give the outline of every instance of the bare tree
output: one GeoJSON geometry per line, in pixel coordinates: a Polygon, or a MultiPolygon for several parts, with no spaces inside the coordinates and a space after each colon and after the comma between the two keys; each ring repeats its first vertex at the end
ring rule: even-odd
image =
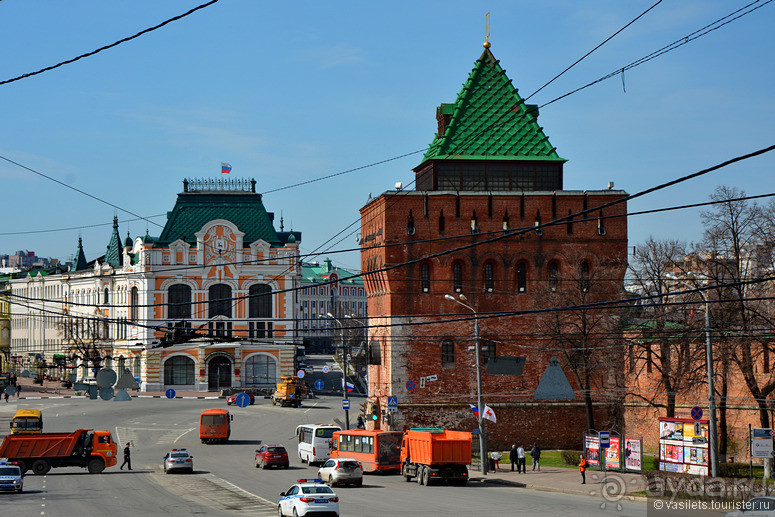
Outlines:
{"type": "Polygon", "coordinates": [[[104,361],[111,358],[112,342],[108,337],[108,329],[107,320],[100,318],[99,309],[95,309],[95,316],[89,316],[69,314],[58,324],[66,345],[67,355],[73,360],[79,360],[88,365],[92,369],[100,370],[104,361]]]}
{"type": "Polygon", "coordinates": [[[623,356],[621,342],[621,331],[618,314],[615,310],[590,306],[594,303],[618,298],[622,292],[622,268],[617,264],[607,264],[574,254],[568,257],[568,267],[563,272],[550,270],[549,284],[538,288],[543,292],[537,298],[546,300],[546,308],[553,309],[541,314],[538,319],[537,332],[549,342],[548,349],[556,351],[564,360],[582,393],[589,430],[595,428],[594,401],[597,393],[608,402],[612,402],[620,390],[617,373],[622,371],[623,356]]]}
{"type": "Polygon", "coordinates": [[[637,288],[638,294],[648,297],[641,305],[633,325],[637,336],[631,345],[632,349],[630,367],[636,378],[653,378],[656,382],[645,389],[630,391],[631,395],[641,398],[654,407],[665,408],[667,417],[675,417],[676,399],[689,392],[704,381],[705,356],[704,349],[696,334],[687,325],[687,312],[682,306],[673,304],[674,298],[673,292],[685,285],[684,279],[688,273],[685,269],[686,245],[675,240],[655,240],[650,237],[646,242],[635,248],[632,264],[629,269],[632,284],[637,288]]]}

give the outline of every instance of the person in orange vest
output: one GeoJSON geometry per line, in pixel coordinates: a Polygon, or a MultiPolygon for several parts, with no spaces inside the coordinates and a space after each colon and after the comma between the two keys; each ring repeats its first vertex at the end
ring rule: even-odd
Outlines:
{"type": "Polygon", "coordinates": [[[582,478],[582,484],[585,484],[585,469],[586,471],[587,462],[584,457],[581,453],[580,456],[579,468],[582,478]]]}

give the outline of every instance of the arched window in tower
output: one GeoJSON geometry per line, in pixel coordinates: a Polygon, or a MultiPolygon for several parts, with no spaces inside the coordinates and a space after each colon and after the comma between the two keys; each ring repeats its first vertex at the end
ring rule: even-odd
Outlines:
{"type": "Polygon", "coordinates": [[[444,212],[442,209],[440,212],[438,223],[439,233],[444,233],[445,229],[445,219],[444,212]]]}
{"type": "Polygon", "coordinates": [[[494,288],[494,267],[492,262],[487,262],[484,266],[484,287],[486,292],[493,292],[494,288]]]}
{"type": "Polygon", "coordinates": [[[581,263],[579,273],[580,288],[582,292],[588,292],[590,285],[590,269],[588,261],[585,260],[581,263]]]}
{"type": "Polygon", "coordinates": [[[413,216],[412,210],[410,210],[407,222],[407,231],[408,235],[414,235],[415,233],[415,224],[413,216]]]}
{"type": "Polygon", "coordinates": [[[139,319],[139,292],[137,286],[132,286],[130,293],[130,319],[133,323],[137,323],[139,319]]]}
{"type": "Polygon", "coordinates": [[[556,261],[551,261],[548,266],[548,274],[549,286],[552,291],[556,291],[559,281],[559,267],[556,261]]]}
{"type": "Polygon", "coordinates": [[[108,305],[109,303],[109,289],[106,287],[105,286],[103,293],[103,303],[104,305],[108,305]]]}
{"type": "Polygon", "coordinates": [[[459,261],[453,264],[453,288],[454,292],[459,293],[462,291],[462,265],[459,261]]]}
{"type": "Polygon", "coordinates": [[[441,358],[442,368],[454,368],[455,356],[454,345],[454,341],[447,339],[442,341],[441,346],[441,358]]]}
{"type": "Polygon", "coordinates": [[[429,264],[425,263],[421,265],[421,291],[424,293],[430,293],[430,268],[429,264]]]}
{"type": "Polygon", "coordinates": [[[517,265],[516,271],[517,289],[517,293],[525,293],[527,290],[527,263],[524,261],[520,261],[517,265]]]}

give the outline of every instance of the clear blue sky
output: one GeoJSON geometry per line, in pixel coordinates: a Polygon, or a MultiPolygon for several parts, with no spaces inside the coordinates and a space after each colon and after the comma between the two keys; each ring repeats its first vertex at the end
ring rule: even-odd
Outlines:
{"type": "MultiPolygon", "coordinates": [[[[0,154],[136,214],[150,216],[171,211],[184,177],[219,177],[221,160],[233,165],[232,177],[255,177],[259,192],[373,163],[429,146],[436,130],[435,107],[453,101],[483,48],[486,11],[491,11],[491,49],[524,98],[650,6],[654,1],[491,1],[353,2],[222,0],[179,21],[100,54],[30,78],[0,86],[0,154]]],[[[775,2],[625,74],[626,94],[618,76],[541,109],[539,122],[566,163],[566,189],[603,189],[610,180],[629,194],[771,144],[775,139],[775,37],[775,2]]],[[[0,1],[0,81],[31,72],[106,45],[189,10],[205,0],[61,1],[0,1]]],[[[119,216],[121,237],[160,233],[160,226],[151,225],[6,162],[0,161],[4,223],[0,229],[0,254],[24,249],[66,260],[73,254],[80,234],[88,260],[105,252],[114,213],[119,216]]],[[[421,153],[386,164],[263,197],[268,210],[284,216],[286,227],[303,232],[302,253],[310,252],[356,220],[370,192],[374,197],[400,181],[409,184],[421,153]]],[[[528,101],[540,105],[642,57],[750,3],[736,0],[667,0],[528,101]]],[[[630,203],[630,211],[703,201],[721,183],[752,193],[774,192],[774,152],[630,203]]],[[[652,235],[696,242],[702,233],[698,210],[630,219],[630,246],[652,235]]],[[[330,256],[344,266],[359,267],[357,253],[330,256]]],[[[354,225],[337,249],[356,246],[354,225]]]]}

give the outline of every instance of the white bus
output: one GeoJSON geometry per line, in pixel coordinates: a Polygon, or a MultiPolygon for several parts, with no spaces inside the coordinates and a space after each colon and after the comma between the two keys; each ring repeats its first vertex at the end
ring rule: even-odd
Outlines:
{"type": "Polygon", "coordinates": [[[314,463],[323,463],[330,458],[332,444],[333,432],[342,430],[339,426],[314,424],[297,425],[296,434],[298,438],[298,454],[302,463],[307,462],[311,465],[314,463]]]}

